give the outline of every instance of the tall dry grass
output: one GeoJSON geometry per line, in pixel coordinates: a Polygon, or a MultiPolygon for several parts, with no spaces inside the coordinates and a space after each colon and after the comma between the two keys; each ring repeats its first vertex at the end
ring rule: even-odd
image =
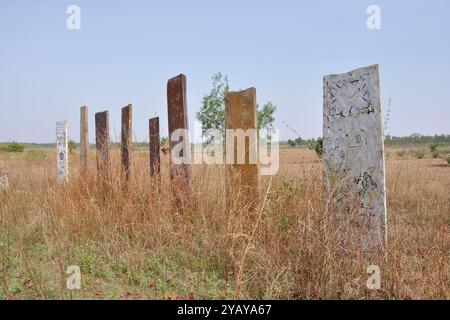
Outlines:
{"type": "Polygon", "coordinates": [[[30,157],[25,154],[0,154],[0,164],[10,172],[11,187],[0,193],[0,299],[38,298],[43,299],[97,298],[108,299],[244,298],[255,299],[450,299],[449,283],[450,275],[449,263],[450,243],[449,221],[450,209],[450,168],[437,159],[417,160],[389,160],[387,165],[388,209],[388,248],[376,256],[355,248],[350,250],[341,245],[342,239],[357,232],[350,223],[337,227],[329,221],[332,216],[340,214],[338,210],[324,207],[321,162],[310,150],[281,150],[280,171],[275,177],[261,177],[260,203],[254,211],[237,204],[227,211],[225,195],[225,170],[219,166],[193,166],[193,185],[197,209],[182,214],[173,212],[167,157],[163,158],[160,193],[150,179],[146,149],[133,152],[133,175],[127,194],[121,186],[118,149],[113,152],[113,182],[107,195],[95,186],[95,153],[91,151],[90,176],[82,180],[78,175],[78,153],[70,156],[71,171],[70,182],[63,187],[56,183],[54,154],[52,150],[45,150],[46,157],[30,157]],[[66,268],[71,265],[79,265],[82,273],[82,288],[79,292],[66,290],[66,268]],[[369,265],[378,265],[381,270],[382,290],[370,290],[365,286],[369,275],[366,271],[369,265]]]}

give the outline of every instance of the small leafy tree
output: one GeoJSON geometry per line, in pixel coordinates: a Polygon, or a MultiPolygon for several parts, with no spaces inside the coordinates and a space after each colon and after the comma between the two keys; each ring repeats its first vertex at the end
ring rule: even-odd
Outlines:
{"type": "Polygon", "coordinates": [[[322,157],[323,153],[323,140],[320,136],[317,140],[313,139],[308,143],[308,148],[311,150],[315,151],[318,156],[321,157],[322,157]]]}
{"type": "Polygon", "coordinates": [[[287,141],[290,146],[291,147],[295,147],[296,146],[296,142],[293,140],[290,139],[287,141]]]}
{"type": "Polygon", "coordinates": [[[19,153],[23,152],[25,148],[25,145],[18,143],[14,141],[13,142],[8,144],[5,149],[6,152],[10,152],[19,153]]]}
{"type": "MultiPolygon", "coordinates": [[[[212,143],[212,137],[208,137],[207,134],[208,130],[218,130],[225,135],[224,123],[225,119],[224,113],[225,107],[225,95],[230,91],[230,87],[228,77],[219,72],[212,76],[212,88],[210,92],[203,97],[202,106],[196,114],[197,119],[202,123],[202,134],[207,138],[206,143],[212,143]]],[[[258,129],[265,129],[269,132],[273,130],[274,114],[277,107],[273,103],[268,102],[260,109],[258,105],[258,112],[257,116],[258,124],[258,129]]]]}
{"type": "Polygon", "coordinates": [[[432,154],[433,158],[438,158],[440,154],[440,152],[439,145],[435,143],[430,145],[429,144],[429,148],[432,154]]]}

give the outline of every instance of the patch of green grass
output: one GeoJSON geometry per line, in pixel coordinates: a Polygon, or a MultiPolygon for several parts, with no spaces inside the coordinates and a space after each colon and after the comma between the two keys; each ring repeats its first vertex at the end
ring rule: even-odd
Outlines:
{"type": "Polygon", "coordinates": [[[13,141],[13,142],[8,144],[5,146],[0,146],[0,151],[9,152],[15,152],[13,153],[23,152],[25,148],[25,145],[17,143],[18,142],[13,141]]]}
{"type": "Polygon", "coordinates": [[[42,160],[47,158],[47,154],[41,150],[35,149],[33,149],[26,152],[25,157],[28,160],[42,160]]]}
{"type": "Polygon", "coordinates": [[[425,156],[425,151],[422,149],[418,149],[420,150],[416,150],[415,154],[417,155],[415,156],[419,159],[423,159],[425,156]]]}
{"type": "Polygon", "coordinates": [[[406,151],[404,150],[400,150],[396,152],[396,154],[397,156],[402,158],[406,155],[406,151]]]}

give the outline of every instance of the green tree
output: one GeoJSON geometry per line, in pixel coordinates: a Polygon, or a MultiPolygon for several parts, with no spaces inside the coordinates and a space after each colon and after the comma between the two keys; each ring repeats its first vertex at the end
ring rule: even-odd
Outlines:
{"type": "MultiPolygon", "coordinates": [[[[206,142],[209,143],[212,141],[207,135],[208,130],[218,130],[224,134],[225,134],[224,125],[225,118],[224,117],[225,104],[224,100],[226,93],[230,92],[230,87],[228,77],[219,72],[212,76],[212,88],[210,92],[202,97],[202,106],[196,114],[197,119],[201,122],[203,135],[207,138],[206,142]]],[[[258,112],[257,117],[259,129],[265,129],[269,132],[273,130],[274,114],[277,107],[273,103],[268,102],[260,109],[258,106],[258,112]]]]}
{"type": "Polygon", "coordinates": [[[316,139],[318,140],[312,139],[308,142],[308,148],[315,151],[318,156],[321,157],[322,157],[323,153],[323,139],[320,137],[316,139]]]}
{"type": "Polygon", "coordinates": [[[4,151],[9,152],[17,153],[20,152],[20,153],[24,151],[25,147],[25,145],[18,143],[14,141],[13,142],[8,144],[6,147],[7,148],[2,148],[4,151]]]}
{"type": "Polygon", "coordinates": [[[296,145],[296,141],[290,139],[287,141],[290,146],[291,147],[295,147],[296,145]]]}

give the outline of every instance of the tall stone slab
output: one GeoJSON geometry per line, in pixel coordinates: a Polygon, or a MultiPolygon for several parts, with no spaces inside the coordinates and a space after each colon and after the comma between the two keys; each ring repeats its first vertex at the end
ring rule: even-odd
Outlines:
{"type": "Polygon", "coordinates": [[[387,222],[384,147],[380,98],[379,65],[374,65],[342,74],[324,76],[323,136],[326,196],[335,189],[339,194],[339,203],[343,213],[350,211],[351,204],[356,202],[356,209],[360,217],[358,225],[364,225],[362,239],[365,248],[384,246],[386,242],[387,222]]]}
{"type": "Polygon", "coordinates": [[[160,176],[160,136],[159,121],[159,117],[155,117],[149,120],[149,139],[150,169],[151,177],[154,178],[160,176]]]}
{"type": "Polygon", "coordinates": [[[132,144],[132,105],[130,104],[122,109],[121,128],[121,158],[122,178],[123,184],[125,187],[128,185],[131,175],[131,166],[132,144]]]}
{"type": "MultiPolygon", "coordinates": [[[[258,156],[257,116],[256,88],[250,88],[239,92],[231,92],[225,95],[225,113],[226,147],[227,179],[227,199],[234,198],[240,193],[245,204],[251,208],[255,207],[258,199],[258,189],[259,179],[258,156]]],[[[229,200],[226,204],[230,205],[229,200]]]]}
{"type": "Polygon", "coordinates": [[[104,111],[95,114],[96,138],[96,144],[97,166],[97,177],[101,182],[105,182],[109,181],[110,177],[111,164],[109,151],[110,147],[109,122],[109,115],[108,111],[104,111]]]}
{"type": "Polygon", "coordinates": [[[83,105],[80,109],[80,164],[81,172],[82,176],[86,176],[88,172],[88,148],[89,144],[88,125],[88,107],[83,105]]]}
{"type": "Polygon", "coordinates": [[[61,121],[56,123],[56,137],[57,159],[57,175],[59,183],[64,183],[68,181],[69,166],[68,161],[68,121],[61,121]]]}
{"type": "Polygon", "coordinates": [[[189,127],[188,122],[188,114],[186,96],[186,79],[185,75],[181,74],[167,81],[167,89],[168,113],[169,142],[170,148],[170,172],[175,208],[180,211],[192,205],[192,191],[191,168],[190,160],[191,156],[188,131],[189,127]]]}

